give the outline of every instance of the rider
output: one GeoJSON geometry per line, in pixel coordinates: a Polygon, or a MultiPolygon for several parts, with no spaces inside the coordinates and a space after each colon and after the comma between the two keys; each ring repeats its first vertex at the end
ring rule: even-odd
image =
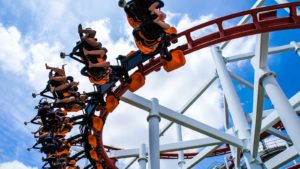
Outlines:
{"type": "Polygon", "coordinates": [[[141,23],[144,23],[149,21],[150,20],[154,20],[155,18],[159,18],[163,20],[167,17],[166,16],[163,12],[158,9],[161,8],[165,5],[164,4],[161,0],[132,0],[127,3],[126,2],[125,0],[119,0],[119,6],[123,8],[124,8],[125,12],[126,12],[129,24],[134,28],[138,27],[141,23]]]}
{"type": "Polygon", "coordinates": [[[162,48],[166,48],[161,42],[165,36],[171,34],[173,37],[176,33],[176,29],[164,22],[166,15],[158,9],[164,6],[163,2],[159,0],[132,0],[126,4],[122,4],[129,19],[128,18],[129,23],[134,27],[133,35],[137,46],[143,54],[153,54],[159,52],[162,48]]]}
{"type": "Polygon", "coordinates": [[[60,128],[58,128],[57,135],[59,135],[63,137],[65,137],[67,133],[69,133],[73,127],[73,123],[69,120],[71,119],[67,117],[63,120],[61,127],[60,125],[60,128]]]}
{"type": "Polygon", "coordinates": [[[81,35],[81,38],[83,42],[83,55],[82,57],[85,62],[86,66],[81,70],[81,74],[89,77],[96,82],[97,81],[104,81],[99,83],[103,84],[107,83],[110,79],[111,70],[110,66],[110,62],[106,61],[107,57],[106,52],[107,54],[107,49],[103,47],[101,43],[97,41],[96,35],[96,31],[89,28],[83,29],[80,25],[78,31],[81,35]]]}
{"type": "MultiPolygon", "coordinates": [[[[44,98],[40,100],[38,105],[34,108],[39,110],[38,111],[38,112],[36,116],[31,120],[30,123],[40,125],[42,124],[46,124],[47,122],[47,118],[49,118],[49,116],[53,110],[53,108],[52,108],[50,103],[49,103],[44,98]],[[42,121],[37,121],[37,120],[41,120],[42,121]]],[[[26,122],[23,124],[27,125],[29,122],[26,122]]]]}
{"type": "Polygon", "coordinates": [[[47,65],[47,64],[46,62],[45,66],[47,70],[50,69],[50,72],[55,72],[56,76],[49,76],[49,80],[60,81],[65,81],[67,80],[64,67],[66,65],[62,65],[62,68],[51,67],[47,65]]]}

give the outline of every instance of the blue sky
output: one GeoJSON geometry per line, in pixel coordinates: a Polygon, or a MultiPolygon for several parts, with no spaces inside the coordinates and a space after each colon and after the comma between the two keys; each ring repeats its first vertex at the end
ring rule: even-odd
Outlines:
{"type": "MultiPolygon", "coordinates": [[[[55,0],[51,1],[21,0],[10,1],[0,0],[0,38],[2,42],[0,49],[0,91],[2,95],[0,99],[0,169],[1,163],[10,162],[15,160],[31,167],[41,167],[41,156],[37,151],[27,152],[26,148],[32,145],[34,140],[29,132],[35,129],[30,126],[25,127],[22,123],[35,115],[33,107],[37,102],[30,97],[33,91],[41,90],[46,83],[46,74],[43,63],[48,62],[54,66],[58,66],[63,63],[68,62],[68,71],[78,78],[78,65],[69,60],[64,61],[59,59],[58,55],[59,51],[69,51],[77,40],[77,24],[82,23],[96,29],[104,45],[108,47],[111,60],[119,54],[129,53],[129,49],[135,49],[123,12],[117,5],[117,1],[93,0],[84,1],[74,0],[55,0]]],[[[149,76],[146,86],[137,94],[143,94],[148,98],[157,97],[165,104],[171,106],[176,110],[192,95],[194,90],[206,80],[211,71],[207,66],[212,61],[207,57],[200,57],[196,55],[189,56],[187,66],[176,72],[169,74],[162,72],[149,76]],[[172,85],[172,89],[166,84],[160,84],[158,78],[163,78],[172,85]],[[171,99],[178,96],[173,93],[179,94],[183,100],[171,99]],[[189,86],[191,80],[195,81],[193,86],[189,86]],[[181,82],[178,82],[178,77],[182,78],[181,82]],[[167,93],[162,96],[161,92],[167,93]],[[187,87],[182,90],[182,86],[187,87]]],[[[170,22],[183,29],[193,24],[248,9],[254,4],[255,0],[238,1],[234,0],[214,0],[210,1],[188,0],[165,0],[165,10],[169,14],[170,22]]],[[[283,53],[272,55],[269,60],[270,69],[277,74],[277,78],[288,98],[298,92],[300,87],[299,74],[300,57],[296,55],[294,51],[289,51],[283,53]]],[[[131,145],[135,139],[131,141],[129,137],[139,133],[143,133],[147,123],[143,121],[131,126],[127,143],[120,141],[123,126],[114,127],[123,118],[134,119],[147,117],[138,113],[135,109],[121,105],[117,112],[111,115],[111,121],[107,122],[116,134],[108,135],[106,142],[117,146],[128,145],[132,148],[140,144],[131,145]],[[127,111],[132,111],[132,115],[124,116],[127,111]]],[[[219,115],[223,108],[215,105],[215,99],[220,99],[220,90],[216,84],[204,97],[212,97],[198,101],[206,104],[199,107],[195,106],[192,110],[205,109],[209,114],[219,115]]],[[[300,29],[272,33],[270,37],[270,46],[286,45],[292,40],[300,42],[300,29]]],[[[253,84],[253,69],[249,61],[239,64],[230,64],[230,69],[253,84]]],[[[229,47],[230,51],[241,53],[252,51],[255,43],[252,37],[233,42],[229,47]],[[244,48],[238,48],[241,42],[245,44],[244,48]]],[[[235,83],[245,111],[252,112],[252,91],[235,83]]],[[[217,128],[222,128],[222,119],[211,120],[215,117],[203,117],[203,114],[199,114],[194,117],[217,128]]],[[[222,160],[223,156],[216,159],[209,159],[200,164],[197,168],[206,168],[212,161],[222,160]]],[[[198,138],[195,134],[185,129],[187,138],[198,138]]],[[[209,49],[199,51],[200,56],[209,54],[209,49]]],[[[82,78],[82,86],[85,90],[89,84],[82,78]]],[[[265,5],[275,4],[275,0],[266,0],[265,5]]],[[[162,140],[167,142],[176,136],[170,132],[170,139],[162,140]]],[[[267,101],[266,108],[271,108],[271,104],[267,101]]],[[[141,140],[146,140],[147,136],[141,136],[141,140]]],[[[280,14],[284,14],[283,10],[280,14]]]]}

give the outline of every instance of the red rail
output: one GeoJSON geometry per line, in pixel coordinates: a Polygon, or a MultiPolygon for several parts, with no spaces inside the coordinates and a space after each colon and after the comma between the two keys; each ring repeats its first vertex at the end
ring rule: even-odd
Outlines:
{"type": "MultiPolygon", "coordinates": [[[[238,38],[261,33],[289,29],[300,28],[300,18],[297,14],[296,9],[300,4],[300,2],[296,2],[292,3],[282,4],[279,5],[264,7],[250,10],[230,15],[223,17],[204,23],[182,32],[178,34],[174,39],[184,37],[187,41],[187,43],[176,48],[182,50],[184,53],[186,55],[206,47],[220,43],[226,41],[238,38]],[[252,23],[249,23],[227,29],[223,27],[223,23],[228,20],[244,16],[249,14],[252,18],[252,23]],[[215,25],[218,27],[218,31],[211,34],[206,35],[196,39],[191,38],[191,33],[215,25]],[[289,8],[290,10],[289,16],[285,17],[278,18],[274,10],[284,9],[282,8],[289,8]]],[[[115,160],[109,158],[105,150],[105,146],[103,144],[102,131],[98,133],[100,137],[98,143],[98,147],[100,148],[102,159],[106,162],[107,168],[112,169],[116,169],[115,160]]],[[[151,60],[146,64],[142,66],[143,73],[147,75],[155,71],[160,70],[162,65],[158,57],[151,60]]],[[[126,84],[121,84],[114,92],[115,96],[120,97],[126,92],[128,88],[126,84]]],[[[216,155],[228,152],[228,148],[216,151],[215,155],[216,155]]],[[[105,120],[108,114],[104,109],[101,113],[101,117],[105,120]]],[[[174,154],[164,154],[170,157],[174,154]]],[[[196,155],[196,153],[186,155],[196,155]]]]}
{"type": "Polygon", "coordinates": [[[176,38],[185,37],[187,44],[177,47],[177,49],[181,49],[186,54],[188,54],[206,47],[220,43],[226,41],[238,38],[257,34],[261,33],[287,29],[299,28],[300,24],[300,18],[297,14],[297,7],[300,6],[300,2],[293,3],[288,3],[279,5],[263,7],[237,13],[219,18],[199,25],[189,29],[183,32],[178,34],[176,38]],[[223,23],[229,20],[241,17],[249,14],[252,18],[252,23],[245,24],[227,29],[223,27],[223,23]],[[218,31],[201,37],[196,39],[191,38],[192,33],[209,27],[211,26],[216,26],[218,29],[218,31]],[[273,12],[285,8],[289,8],[290,10],[289,16],[280,18],[273,12]]]}
{"type": "Polygon", "coordinates": [[[297,164],[288,168],[286,169],[299,169],[300,168],[300,164],[297,164]]]}

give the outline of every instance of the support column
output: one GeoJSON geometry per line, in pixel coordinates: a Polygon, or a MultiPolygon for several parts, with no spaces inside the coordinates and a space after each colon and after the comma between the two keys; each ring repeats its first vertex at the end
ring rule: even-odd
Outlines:
{"type": "Polygon", "coordinates": [[[248,169],[263,169],[266,167],[263,167],[262,162],[260,158],[252,158],[252,155],[250,151],[248,150],[247,150],[243,152],[243,157],[245,161],[247,168],[248,169]]]}
{"type": "MultiPolygon", "coordinates": [[[[184,157],[184,152],[182,151],[178,151],[178,163],[179,169],[182,169],[184,164],[185,164],[184,157]]],[[[182,142],[182,129],[181,125],[177,124],[176,126],[177,134],[177,142],[182,142]]]]}
{"type": "MultiPolygon", "coordinates": [[[[224,58],[221,53],[221,51],[219,47],[215,46],[211,47],[212,56],[216,66],[217,71],[223,90],[225,97],[225,114],[228,110],[230,111],[234,126],[234,131],[232,130],[233,135],[237,134],[238,138],[245,140],[249,139],[250,135],[249,127],[248,126],[248,122],[243,110],[240,104],[240,101],[235,89],[229,73],[225,63],[224,58]]],[[[230,145],[230,149],[231,149],[235,164],[235,169],[239,168],[240,162],[240,153],[239,149],[235,147],[230,145]]],[[[228,128],[226,132],[230,132],[228,128]]],[[[226,123],[225,126],[227,125],[226,123]]]]}
{"type": "Polygon", "coordinates": [[[266,91],[278,114],[284,126],[294,145],[299,155],[300,153],[300,137],[299,133],[300,125],[300,120],[298,116],[288,101],[287,97],[285,95],[279,86],[274,76],[267,76],[263,81],[263,85],[266,91]]]}
{"type": "Polygon", "coordinates": [[[254,58],[253,57],[252,64],[254,68],[255,73],[258,77],[259,81],[259,85],[262,86],[269,97],[282,122],[294,145],[300,155],[300,137],[299,133],[300,125],[300,120],[298,116],[289,102],[287,98],[276,80],[275,76],[269,69],[267,61],[267,46],[268,38],[267,33],[263,33],[265,34],[258,35],[258,40],[257,44],[262,44],[256,48],[260,48],[258,52],[254,58]]]}
{"type": "MultiPolygon", "coordinates": [[[[238,137],[244,141],[245,148],[244,146],[243,150],[244,158],[247,164],[248,169],[263,169],[263,167],[261,163],[255,159],[250,158],[250,152],[247,148],[246,146],[248,145],[250,137],[250,131],[248,121],[246,116],[243,110],[241,105],[240,100],[235,89],[231,78],[227,68],[223,57],[219,48],[215,46],[214,45],[211,49],[219,78],[223,89],[231,116],[232,117],[235,131],[238,137]]],[[[235,162],[236,166],[234,167],[238,168],[239,160],[239,150],[237,150],[237,152],[235,162]]]]}
{"type": "Polygon", "coordinates": [[[138,164],[139,162],[139,168],[142,169],[146,169],[147,160],[146,151],[146,145],[144,144],[142,144],[140,148],[139,155],[138,164]]]}
{"type": "Polygon", "coordinates": [[[250,149],[253,159],[257,158],[259,145],[261,127],[263,111],[264,95],[264,89],[262,85],[262,81],[264,77],[272,75],[273,74],[269,71],[264,69],[265,68],[267,64],[267,60],[269,43],[269,33],[265,33],[257,35],[255,56],[251,61],[255,71],[254,72],[254,81],[253,102],[252,124],[251,136],[250,145],[250,149]]]}
{"type": "Polygon", "coordinates": [[[159,139],[159,125],[160,119],[158,107],[158,100],[155,98],[153,98],[152,101],[152,107],[149,115],[147,119],[149,123],[149,148],[150,168],[153,169],[160,169],[160,158],[159,139]]]}
{"type": "Polygon", "coordinates": [[[223,90],[228,104],[228,107],[230,111],[233,121],[235,130],[236,130],[238,137],[243,140],[244,139],[249,139],[250,135],[250,132],[247,119],[245,114],[240,103],[240,100],[234,87],[232,80],[228,71],[223,57],[221,54],[220,48],[214,45],[211,49],[212,54],[216,67],[223,90]]]}

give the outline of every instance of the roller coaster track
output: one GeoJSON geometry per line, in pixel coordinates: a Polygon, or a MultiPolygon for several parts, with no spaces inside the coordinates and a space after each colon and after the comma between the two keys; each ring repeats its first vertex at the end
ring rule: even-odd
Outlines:
{"type": "MultiPolygon", "coordinates": [[[[185,55],[189,54],[204,48],[224,42],[230,40],[243,37],[267,32],[271,32],[280,30],[300,28],[300,17],[297,13],[297,9],[300,5],[300,2],[290,3],[277,5],[258,8],[237,13],[226,16],[201,24],[189,29],[182,32],[177,35],[174,39],[185,38],[187,43],[179,46],[174,49],[182,50],[185,55]],[[227,21],[233,19],[241,17],[249,14],[252,18],[252,22],[237,26],[229,28],[224,28],[223,24],[227,21]],[[217,26],[218,30],[215,32],[198,38],[192,39],[192,33],[209,27],[210,26],[217,26]],[[288,16],[281,17],[277,16],[277,11],[284,8],[288,8],[290,12],[288,16]]],[[[140,66],[138,71],[142,72],[145,76],[155,71],[159,71],[163,65],[160,61],[160,57],[156,57],[149,60],[149,62],[145,64],[140,66]]],[[[101,156],[105,163],[107,168],[112,169],[116,169],[115,160],[110,159],[106,153],[106,149],[111,149],[108,147],[103,145],[103,130],[97,133],[99,137],[98,142],[98,146],[101,150],[101,156]]],[[[113,92],[115,97],[120,98],[128,89],[128,85],[125,83],[121,83],[113,92]]],[[[104,120],[109,114],[106,110],[102,110],[99,116],[104,120]]],[[[215,154],[220,154],[228,152],[230,150],[226,149],[220,149],[215,151],[215,154]]],[[[167,157],[171,158],[174,157],[174,154],[162,154],[162,158],[167,157]]],[[[197,155],[196,153],[192,154],[186,154],[185,157],[197,155]]]]}
{"type": "MultiPolygon", "coordinates": [[[[293,2],[295,3],[290,3],[253,9],[219,18],[193,27],[178,34],[170,40],[172,42],[183,39],[184,43],[170,50],[170,53],[174,51],[180,51],[185,55],[195,52],[204,48],[230,40],[247,36],[268,32],[276,31],[280,30],[300,28],[300,17],[297,13],[297,9],[300,5],[300,2],[293,2]],[[233,19],[245,16],[252,16],[252,22],[237,26],[228,28],[224,28],[223,24],[233,19]],[[197,31],[202,31],[210,27],[217,28],[215,32],[196,38],[192,36],[193,33],[197,33],[197,31]],[[276,12],[282,9],[289,9],[289,16],[279,17],[276,12]]],[[[93,96],[85,108],[86,121],[84,123],[81,131],[83,136],[85,156],[96,169],[117,169],[115,164],[116,160],[108,157],[107,152],[114,150],[120,150],[122,149],[109,146],[103,145],[103,132],[105,121],[110,113],[113,109],[104,108],[103,106],[98,106],[101,101],[98,96],[100,91],[102,97],[110,88],[109,96],[120,99],[127,90],[133,91],[128,83],[124,81],[119,81],[121,82],[119,86],[112,88],[105,85],[97,85],[97,96],[93,96]],[[89,138],[91,132],[96,141],[92,145],[96,144],[95,151],[97,157],[91,155],[89,151],[91,144],[89,138]],[[90,121],[92,116],[94,116],[96,111],[101,111],[99,116],[103,122],[103,126],[99,127],[102,123],[98,121],[90,121]],[[90,124],[93,124],[94,130],[90,128],[90,124]],[[102,89],[102,87],[107,89],[102,89]]],[[[150,55],[154,57],[145,57],[143,61],[148,60],[145,64],[139,62],[130,68],[128,71],[133,68],[144,76],[148,75],[155,71],[159,71],[161,67],[165,67],[161,60],[161,56],[156,56],[150,55]]],[[[215,156],[230,153],[229,144],[226,147],[218,148],[208,156],[215,156]]],[[[168,152],[159,154],[161,159],[174,159],[178,158],[178,154],[168,152]]],[[[189,159],[197,155],[197,153],[185,153],[183,157],[189,159]]],[[[272,127],[282,129],[283,125],[279,122],[272,127]]],[[[269,136],[269,134],[265,132],[260,135],[262,139],[269,136]]],[[[79,60],[75,58],[75,60],[83,62],[79,60]]],[[[169,69],[170,71],[175,69],[169,69]]]]}

